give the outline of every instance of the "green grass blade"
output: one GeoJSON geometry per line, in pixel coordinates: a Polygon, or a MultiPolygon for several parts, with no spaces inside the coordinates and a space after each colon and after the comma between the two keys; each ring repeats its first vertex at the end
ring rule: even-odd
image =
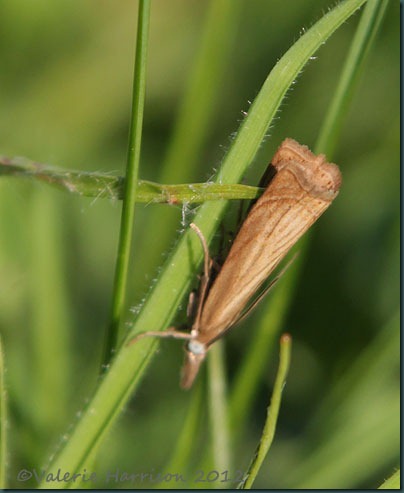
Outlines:
{"type": "Polygon", "coordinates": [[[6,476],[7,456],[7,398],[5,386],[5,365],[4,360],[3,345],[0,337],[0,487],[2,490],[6,488],[7,482],[6,476]]]}
{"type": "MultiPolygon", "coordinates": [[[[115,200],[122,200],[124,193],[125,178],[120,176],[115,177],[105,173],[85,172],[64,169],[35,162],[25,158],[12,158],[0,157],[0,176],[19,176],[34,179],[53,186],[68,193],[77,195],[115,200]]],[[[193,183],[166,185],[144,180],[138,180],[135,199],[136,203],[157,203],[178,204],[185,203],[189,204],[200,203],[211,200],[228,200],[251,199],[257,198],[262,193],[262,188],[238,184],[226,185],[211,183],[193,183]]]]}
{"type": "Polygon", "coordinates": [[[280,360],[270,405],[268,408],[267,416],[260,442],[256,451],[253,459],[244,478],[237,489],[251,489],[267,454],[272,444],[275,433],[277,420],[281,402],[282,392],[285,386],[290,364],[291,346],[292,341],[290,336],[286,334],[281,337],[280,346],[280,360]]]}
{"type": "Polygon", "coordinates": [[[326,154],[329,159],[333,155],[335,147],[342,129],[343,121],[347,113],[358,79],[378,30],[389,2],[382,0],[368,0],[367,4],[364,10],[347,58],[341,74],[339,82],[331,103],[315,148],[317,153],[321,152],[326,154]]]}
{"type": "Polygon", "coordinates": [[[378,489],[401,489],[400,472],[400,470],[397,470],[392,476],[385,481],[384,482],[378,489]]]}
{"type": "Polygon", "coordinates": [[[241,125],[238,135],[224,161],[220,171],[217,181],[225,183],[238,182],[245,170],[246,165],[252,162],[273,118],[278,110],[284,96],[306,63],[336,29],[366,1],[364,0],[353,0],[348,2],[343,2],[338,5],[315,24],[288,50],[271,71],[250,109],[248,115],[241,125]]]}
{"type": "Polygon", "coordinates": [[[78,171],[57,167],[31,160],[25,157],[12,157],[0,156],[0,176],[18,176],[29,179],[48,184],[67,193],[75,195],[102,198],[106,197],[115,200],[122,200],[124,192],[124,178],[120,176],[116,177],[106,173],[101,173],[78,171]]]}
{"type": "Polygon", "coordinates": [[[123,313],[127,283],[129,263],[134,225],[135,208],[141,145],[143,118],[146,83],[146,66],[149,30],[150,12],[150,0],[140,0],[138,11],[138,26],[136,46],[136,56],[134,74],[132,109],[124,192],[122,207],[118,252],[115,272],[111,311],[111,317],[105,341],[104,356],[104,365],[108,364],[115,351],[120,338],[120,326],[123,313]]]}
{"type": "Polygon", "coordinates": [[[342,489],[359,485],[365,480],[370,470],[375,472],[391,465],[397,458],[399,451],[399,392],[397,378],[399,366],[399,313],[381,329],[377,337],[363,351],[330,392],[317,414],[312,417],[311,423],[308,427],[306,443],[314,442],[319,444],[314,449],[301,451],[303,459],[285,480],[283,487],[300,489],[335,488],[342,489]]]}
{"type": "MultiPolygon", "coordinates": [[[[365,0],[352,0],[341,3],[329,12],[299,39],[278,62],[269,75],[243,123],[218,175],[217,182],[233,183],[239,180],[255,155],[278,109],[283,97],[303,66],[328,37],[363,4],[365,0]]],[[[60,468],[70,471],[76,471],[80,469],[114,422],[139,382],[158,345],[158,341],[145,338],[132,346],[123,346],[117,355],[66,443],[48,468],[54,471],[60,468]]],[[[203,254],[200,243],[193,233],[187,230],[181,238],[165,265],[159,278],[137,317],[132,331],[128,336],[128,341],[137,331],[152,330],[162,330],[169,324],[188,288],[193,273],[203,254]]],[[[203,204],[195,219],[207,239],[211,238],[225,207],[224,203],[215,201],[203,204]]],[[[42,488],[51,486],[43,483],[42,488]]],[[[60,484],[52,486],[64,487],[60,484]]]]}

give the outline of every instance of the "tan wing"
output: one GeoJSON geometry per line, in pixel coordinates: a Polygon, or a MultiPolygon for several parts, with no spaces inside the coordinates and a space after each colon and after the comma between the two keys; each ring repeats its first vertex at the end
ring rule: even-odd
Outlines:
{"type": "Polygon", "coordinates": [[[341,183],[341,176],[337,165],[326,163],[323,155],[315,156],[305,147],[290,139],[286,139],[279,148],[271,163],[277,168],[277,173],[264,193],[251,210],[243,224],[232,246],[228,256],[206,299],[200,320],[198,340],[208,345],[237,320],[250,298],[296,242],[328,207],[337,194],[341,183]]]}

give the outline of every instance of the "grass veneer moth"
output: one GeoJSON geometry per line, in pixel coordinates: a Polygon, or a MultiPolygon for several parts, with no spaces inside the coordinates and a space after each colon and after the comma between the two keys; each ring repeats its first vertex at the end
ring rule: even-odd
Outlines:
{"type": "Polygon", "coordinates": [[[196,225],[190,224],[200,238],[205,252],[204,274],[201,281],[199,299],[195,317],[190,332],[183,332],[170,328],[163,332],[146,332],[137,334],[130,344],[145,336],[171,337],[187,340],[185,348],[186,355],[182,373],[181,386],[186,389],[190,388],[210,347],[240,320],[245,314],[247,304],[291,248],[330,205],[337,195],[341,184],[341,176],[338,166],[327,162],[323,153],[317,156],[312,153],[307,146],[301,145],[293,139],[287,138],[281,144],[271,162],[276,172],[263,194],[251,208],[236,237],[225,261],[212,285],[209,288],[209,274],[212,263],[209,256],[207,245],[202,233],[196,225]]]}

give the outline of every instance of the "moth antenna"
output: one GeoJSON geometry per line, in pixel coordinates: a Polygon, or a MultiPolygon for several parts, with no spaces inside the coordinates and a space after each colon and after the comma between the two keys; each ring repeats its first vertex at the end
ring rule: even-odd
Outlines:
{"type": "Polygon", "coordinates": [[[208,246],[205,238],[201,230],[193,223],[191,223],[190,226],[195,232],[198,236],[201,242],[204,252],[204,275],[207,279],[209,277],[210,265],[211,261],[208,246]]]}
{"type": "Polygon", "coordinates": [[[198,236],[201,242],[203,248],[204,254],[204,274],[201,282],[200,297],[198,303],[196,315],[194,325],[196,331],[198,331],[200,318],[201,316],[203,306],[206,296],[210,275],[210,267],[212,263],[209,252],[208,246],[205,238],[201,230],[193,223],[191,223],[190,226],[195,232],[198,236]]]}

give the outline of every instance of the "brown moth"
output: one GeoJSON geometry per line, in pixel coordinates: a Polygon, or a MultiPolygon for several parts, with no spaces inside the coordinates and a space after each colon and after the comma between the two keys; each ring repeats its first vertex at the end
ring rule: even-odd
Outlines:
{"type": "Polygon", "coordinates": [[[210,260],[205,239],[200,231],[195,225],[191,225],[201,239],[205,253],[205,273],[201,283],[199,303],[196,316],[189,333],[185,333],[170,329],[164,332],[146,332],[135,337],[135,340],[147,335],[181,338],[188,341],[185,348],[186,356],[182,373],[181,386],[186,389],[190,388],[211,345],[240,320],[248,302],[292,247],[329,206],[337,195],[341,184],[341,175],[338,167],[334,164],[326,162],[325,155],[314,155],[308,148],[289,138],[282,142],[271,163],[277,172],[264,192],[251,209],[240,229],[233,243],[226,259],[211,287],[207,289],[210,260]]]}

